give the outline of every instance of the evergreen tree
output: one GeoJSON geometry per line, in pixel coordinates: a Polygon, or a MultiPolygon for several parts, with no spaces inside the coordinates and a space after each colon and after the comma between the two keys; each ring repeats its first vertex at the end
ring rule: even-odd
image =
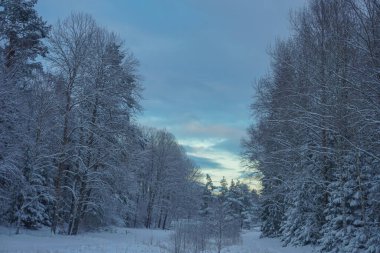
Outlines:
{"type": "Polygon", "coordinates": [[[47,159],[41,159],[39,151],[40,145],[36,146],[35,125],[36,120],[33,118],[36,104],[30,103],[39,89],[37,79],[41,72],[41,65],[36,60],[38,56],[44,56],[48,49],[41,40],[46,37],[50,27],[38,15],[34,8],[37,1],[15,0],[1,0],[0,5],[0,40],[4,43],[0,44],[0,106],[1,110],[0,121],[0,170],[2,175],[13,174],[19,177],[15,183],[19,187],[3,189],[9,197],[10,201],[1,207],[7,210],[10,222],[16,222],[18,229],[22,224],[29,227],[36,227],[42,223],[47,224],[47,198],[43,197],[47,195],[47,190],[44,186],[43,169],[37,168],[36,163],[47,159]]]}
{"type": "Polygon", "coordinates": [[[206,183],[203,190],[202,196],[202,200],[200,208],[199,213],[201,216],[202,217],[206,217],[212,214],[213,206],[215,199],[215,195],[214,197],[216,187],[214,186],[211,178],[209,174],[206,174],[206,183]]]}
{"type": "Polygon", "coordinates": [[[290,39],[278,43],[273,52],[272,73],[258,82],[256,92],[257,96],[252,108],[258,121],[249,130],[249,139],[245,142],[246,158],[263,173],[261,200],[262,231],[264,236],[281,236],[285,243],[300,245],[309,244],[320,245],[320,252],[375,252],[379,250],[379,215],[373,210],[379,211],[379,196],[373,189],[378,189],[378,158],[379,145],[372,140],[379,138],[379,129],[375,119],[379,117],[378,103],[379,85],[379,26],[380,6],[377,0],[344,1],[311,0],[305,8],[293,15],[294,34],[290,39]]]}
{"type": "Polygon", "coordinates": [[[224,176],[223,176],[220,182],[220,186],[218,187],[219,197],[220,201],[222,202],[226,202],[227,200],[229,189],[228,190],[228,185],[227,181],[224,176]]]}

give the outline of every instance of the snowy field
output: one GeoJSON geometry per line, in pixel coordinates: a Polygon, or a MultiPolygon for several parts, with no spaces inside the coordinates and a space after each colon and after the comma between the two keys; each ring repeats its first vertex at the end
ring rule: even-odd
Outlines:
{"type": "MultiPolygon", "coordinates": [[[[129,229],[127,234],[125,228],[112,228],[107,231],[99,232],[86,233],[75,236],[59,235],[51,235],[48,229],[36,231],[30,231],[22,230],[20,235],[14,235],[14,229],[0,227],[0,253],[169,253],[173,252],[170,240],[170,231],[138,229],[129,229]]],[[[307,247],[295,248],[289,247],[283,248],[278,240],[274,239],[259,239],[259,232],[255,231],[249,231],[242,234],[242,243],[238,245],[227,247],[222,250],[223,253],[308,253],[312,252],[312,248],[307,247]]]]}

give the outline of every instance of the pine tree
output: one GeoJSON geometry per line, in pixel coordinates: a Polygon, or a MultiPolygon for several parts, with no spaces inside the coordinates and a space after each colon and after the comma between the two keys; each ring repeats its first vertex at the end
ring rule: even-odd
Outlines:
{"type": "Polygon", "coordinates": [[[202,197],[202,202],[200,208],[199,213],[201,216],[202,217],[206,217],[212,214],[212,210],[215,199],[215,196],[214,196],[216,188],[213,184],[212,180],[209,174],[206,174],[206,183],[203,190],[202,197]]]}
{"type": "Polygon", "coordinates": [[[47,203],[42,197],[46,192],[43,186],[43,177],[41,169],[35,166],[37,157],[33,151],[35,147],[35,140],[32,136],[35,130],[32,117],[35,109],[32,102],[37,89],[35,80],[42,69],[40,63],[35,60],[39,56],[44,56],[48,49],[41,40],[46,37],[50,27],[38,15],[34,8],[37,1],[13,0],[1,0],[0,5],[0,38],[3,42],[0,47],[0,91],[0,106],[1,110],[0,121],[0,170],[4,176],[9,173],[18,174],[20,178],[14,183],[20,187],[16,189],[9,188],[7,195],[11,194],[10,203],[5,204],[2,208],[7,208],[11,222],[16,222],[19,230],[20,225],[35,227],[42,223],[46,224],[47,203]]]}

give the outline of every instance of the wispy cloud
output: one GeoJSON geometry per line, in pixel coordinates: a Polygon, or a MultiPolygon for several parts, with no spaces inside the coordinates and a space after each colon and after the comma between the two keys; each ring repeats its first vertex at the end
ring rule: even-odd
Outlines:
{"type": "Polygon", "coordinates": [[[228,180],[235,179],[240,177],[240,171],[242,170],[240,162],[240,157],[236,153],[225,150],[218,148],[221,143],[226,142],[227,139],[217,138],[207,138],[209,139],[201,138],[188,138],[184,139],[179,139],[179,143],[184,146],[187,151],[188,155],[200,166],[203,172],[211,175],[214,180],[219,181],[224,175],[228,180]]]}
{"type": "Polygon", "coordinates": [[[195,163],[199,165],[201,164],[202,166],[202,168],[207,168],[211,170],[218,170],[223,169],[223,166],[218,162],[211,159],[206,158],[197,156],[188,155],[195,163]]]}

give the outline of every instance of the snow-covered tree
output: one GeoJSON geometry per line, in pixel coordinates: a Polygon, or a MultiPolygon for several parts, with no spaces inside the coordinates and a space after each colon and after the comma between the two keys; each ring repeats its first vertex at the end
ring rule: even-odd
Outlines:
{"type": "Polygon", "coordinates": [[[21,0],[9,1],[0,1],[0,111],[0,169],[4,182],[0,187],[3,193],[2,197],[4,201],[0,212],[7,214],[3,217],[9,217],[8,222],[16,222],[19,229],[20,224],[30,227],[35,227],[47,222],[46,216],[47,198],[42,197],[47,194],[47,190],[44,186],[45,180],[43,175],[44,169],[40,168],[37,163],[43,164],[47,161],[42,156],[36,135],[36,125],[37,119],[33,117],[38,109],[32,99],[37,99],[38,94],[41,87],[37,80],[41,70],[41,64],[35,59],[46,54],[47,48],[41,40],[47,36],[49,28],[34,9],[36,1],[27,1],[21,0]]]}
{"type": "Polygon", "coordinates": [[[379,22],[380,6],[377,0],[344,1],[311,0],[306,7],[292,15],[294,34],[290,39],[278,42],[273,51],[272,72],[257,83],[256,98],[252,106],[257,120],[249,129],[249,138],[245,143],[246,157],[259,169],[263,176],[263,189],[260,196],[261,202],[262,231],[264,236],[281,236],[285,244],[318,244],[322,252],[354,252],[358,251],[377,252],[378,246],[379,216],[373,213],[379,210],[378,202],[379,196],[374,191],[379,186],[378,175],[379,147],[377,141],[379,131],[376,119],[379,115],[378,105],[379,83],[379,22]]]}

